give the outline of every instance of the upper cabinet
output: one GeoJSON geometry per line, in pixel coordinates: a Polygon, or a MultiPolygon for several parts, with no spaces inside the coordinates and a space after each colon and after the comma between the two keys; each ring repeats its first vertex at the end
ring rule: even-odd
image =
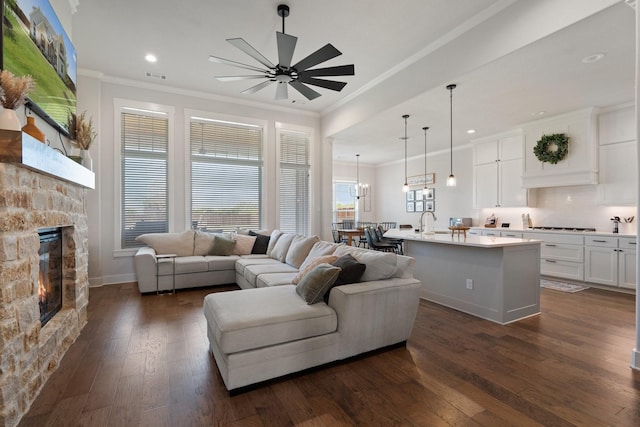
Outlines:
{"type": "Polygon", "coordinates": [[[550,187],[589,184],[598,184],[598,155],[596,109],[588,109],[540,120],[523,125],[524,143],[524,156],[523,185],[527,188],[550,187]],[[534,152],[534,148],[543,135],[555,134],[564,133],[569,137],[568,152],[564,158],[556,164],[539,161],[534,152]]]}
{"type": "Polygon", "coordinates": [[[637,200],[637,147],[635,110],[633,104],[624,107],[602,113],[598,118],[599,130],[599,166],[598,204],[612,206],[635,205],[637,200]]]}
{"type": "Polygon", "coordinates": [[[521,207],[530,205],[528,190],[522,186],[523,137],[521,131],[515,131],[480,139],[474,140],[474,208],[509,207],[521,207]]]}

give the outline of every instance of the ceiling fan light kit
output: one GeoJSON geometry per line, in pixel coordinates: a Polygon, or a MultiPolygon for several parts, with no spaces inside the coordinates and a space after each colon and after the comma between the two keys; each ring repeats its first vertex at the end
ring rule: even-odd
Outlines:
{"type": "Polygon", "coordinates": [[[347,82],[324,79],[320,79],[316,77],[346,76],[355,74],[354,64],[311,69],[315,66],[343,54],[331,44],[327,44],[291,66],[294,51],[298,38],[285,33],[285,19],[290,13],[289,6],[282,4],[277,6],[277,13],[282,19],[282,32],[276,32],[276,37],[278,53],[278,64],[274,64],[265,57],[242,38],[233,38],[225,40],[251,57],[265,68],[242,63],[214,56],[209,57],[210,61],[261,73],[256,75],[228,76],[215,76],[218,81],[233,81],[259,79],[268,79],[241,92],[245,94],[252,94],[272,84],[277,83],[275,99],[279,100],[288,99],[288,86],[292,87],[310,101],[322,95],[307,85],[315,86],[336,91],[341,91],[347,82]]]}

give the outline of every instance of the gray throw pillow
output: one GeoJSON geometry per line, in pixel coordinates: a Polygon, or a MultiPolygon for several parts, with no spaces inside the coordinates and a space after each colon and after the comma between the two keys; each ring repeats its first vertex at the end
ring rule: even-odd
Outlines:
{"type": "Polygon", "coordinates": [[[209,252],[209,255],[227,256],[232,254],[234,250],[236,244],[235,240],[228,239],[220,236],[215,235],[213,243],[209,252]]]}
{"type": "Polygon", "coordinates": [[[337,278],[341,270],[341,269],[325,263],[317,266],[301,279],[299,283],[296,286],[296,292],[310,305],[323,301],[324,294],[329,290],[337,278]]]}

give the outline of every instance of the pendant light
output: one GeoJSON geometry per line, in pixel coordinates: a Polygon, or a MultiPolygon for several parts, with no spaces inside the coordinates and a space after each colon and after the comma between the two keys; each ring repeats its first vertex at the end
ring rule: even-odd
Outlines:
{"type": "Polygon", "coordinates": [[[452,167],[453,161],[453,157],[452,144],[453,136],[452,113],[452,91],[456,88],[456,84],[451,84],[446,87],[450,92],[450,174],[447,179],[446,186],[451,187],[456,187],[456,179],[453,173],[452,167]]]}
{"type": "Polygon", "coordinates": [[[425,137],[424,150],[424,182],[423,195],[423,199],[426,199],[428,187],[427,184],[427,131],[430,127],[423,127],[425,137]]]}
{"type": "Polygon", "coordinates": [[[404,138],[404,149],[405,153],[404,157],[405,167],[405,179],[404,184],[402,190],[405,193],[409,191],[408,179],[407,174],[407,142],[408,138],[407,133],[407,120],[410,116],[405,114],[401,117],[403,118],[405,123],[404,126],[404,138]]]}
{"type": "Polygon", "coordinates": [[[369,190],[369,185],[365,183],[365,184],[361,183],[359,177],[359,160],[360,154],[356,154],[357,166],[357,181],[356,185],[354,189],[350,189],[351,196],[358,200],[361,198],[366,198],[368,194],[369,190]]]}

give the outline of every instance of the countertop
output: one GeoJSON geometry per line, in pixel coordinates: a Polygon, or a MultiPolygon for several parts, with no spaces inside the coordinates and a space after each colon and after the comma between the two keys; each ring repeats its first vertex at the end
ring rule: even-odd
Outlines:
{"type": "Polygon", "coordinates": [[[636,237],[636,234],[624,233],[620,233],[604,232],[600,231],[590,232],[558,230],[529,229],[507,228],[498,227],[494,228],[490,228],[479,226],[471,227],[471,229],[475,230],[494,231],[492,230],[503,231],[519,232],[534,233],[542,233],[565,234],[573,235],[594,236],[624,237],[636,237]]]}
{"type": "Polygon", "coordinates": [[[444,234],[440,233],[428,235],[421,235],[410,229],[408,230],[390,229],[383,235],[387,237],[429,243],[476,247],[485,248],[496,248],[513,246],[541,244],[541,240],[486,236],[471,235],[467,234],[465,238],[463,234],[458,235],[457,232],[453,237],[450,232],[444,234]]]}

